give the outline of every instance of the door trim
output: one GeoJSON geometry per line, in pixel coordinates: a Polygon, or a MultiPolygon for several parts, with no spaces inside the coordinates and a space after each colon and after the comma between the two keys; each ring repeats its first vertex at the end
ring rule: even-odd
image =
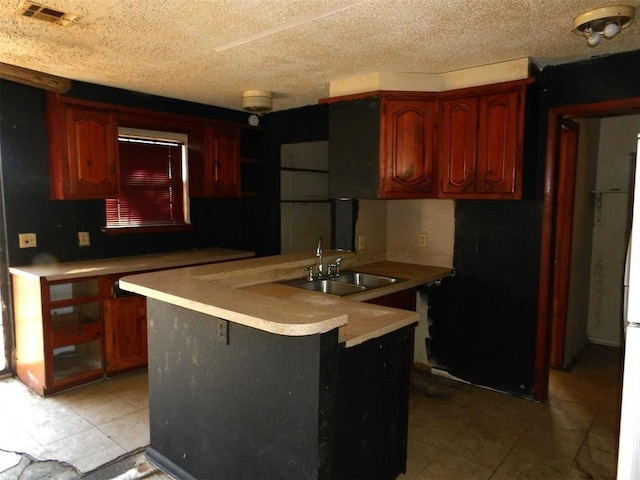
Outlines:
{"type": "Polygon", "coordinates": [[[557,154],[558,164],[556,168],[558,174],[556,186],[557,190],[555,227],[554,232],[554,260],[553,287],[551,321],[550,356],[550,368],[560,368],[564,367],[567,318],[569,300],[568,296],[570,280],[571,256],[575,187],[577,162],[578,144],[580,127],[576,122],[568,118],[564,118],[561,122],[558,140],[558,149],[557,154]]]}
{"type": "Polygon", "coordinates": [[[591,117],[595,118],[609,116],[636,114],[640,113],[640,96],[631,98],[586,104],[573,105],[551,108],[548,113],[542,211],[542,227],[540,253],[540,267],[536,340],[534,390],[534,398],[539,401],[545,401],[548,397],[549,371],[550,363],[552,318],[554,297],[553,285],[555,276],[561,274],[554,269],[555,236],[557,221],[557,211],[555,207],[556,187],[558,179],[557,164],[559,133],[559,128],[564,117],[570,118],[591,117]]]}

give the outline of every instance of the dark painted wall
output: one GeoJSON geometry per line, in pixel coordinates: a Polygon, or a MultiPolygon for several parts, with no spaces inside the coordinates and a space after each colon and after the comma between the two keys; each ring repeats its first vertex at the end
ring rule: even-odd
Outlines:
{"type": "MultiPolygon", "coordinates": [[[[633,52],[596,58],[587,61],[550,67],[543,69],[540,75],[540,80],[545,88],[545,94],[543,98],[544,105],[549,108],[562,106],[591,103],[609,100],[623,99],[640,95],[640,49],[633,52]]],[[[540,119],[546,122],[546,115],[540,119]]]]}
{"type": "Polygon", "coordinates": [[[519,394],[531,395],[533,385],[535,350],[544,163],[548,109],[553,107],[589,103],[640,96],[640,52],[636,51],[567,65],[547,67],[537,75],[537,80],[528,92],[524,160],[525,199],[518,201],[456,201],[456,223],[454,261],[456,276],[444,282],[440,289],[432,289],[432,315],[435,319],[432,326],[430,346],[435,362],[456,375],[471,381],[519,394]]]}
{"type": "Polygon", "coordinates": [[[327,105],[315,105],[273,113],[262,118],[260,122],[264,129],[261,141],[261,157],[263,162],[273,167],[261,178],[264,190],[263,199],[270,204],[275,204],[277,207],[259,215],[259,227],[262,232],[272,232],[272,235],[262,236],[259,247],[265,251],[274,254],[280,253],[280,213],[279,209],[280,193],[279,167],[280,163],[280,148],[282,144],[307,142],[328,140],[329,110],[327,105]]]}

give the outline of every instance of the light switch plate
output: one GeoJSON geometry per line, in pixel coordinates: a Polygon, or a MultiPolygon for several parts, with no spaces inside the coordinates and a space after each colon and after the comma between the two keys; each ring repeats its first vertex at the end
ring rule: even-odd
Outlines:
{"type": "Polygon", "coordinates": [[[426,248],[427,246],[427,234],[425,233],[420,233],[419,236],[419,246],[422,248],[426,248]]]}
{"type": "Polygon", "coordinates": [[[89,246],[90,244],[90,236],[89,232],[78,232],[78,245],[82,247],[83,246],[89,246]]]}
{"type": "Polygon", "coordinates": [[[228,320],[225,320],[218,317],[217,322],[217,338],[219,343],[225,344],[229,344],[228,333],[228,320]]]}
{"type": "Polygon", "coordinates": [[[19,248],[33,248],[37,247],[37,237],[35,233],[20,233],[19,236],[19,248]]]}

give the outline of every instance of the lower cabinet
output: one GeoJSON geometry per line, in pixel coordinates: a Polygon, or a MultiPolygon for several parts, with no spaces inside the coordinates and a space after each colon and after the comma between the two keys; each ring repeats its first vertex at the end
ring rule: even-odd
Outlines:
{"type": "Polygon", "coordinates": [[[413,311],[416,311],[417,288],[410,288],[401,291],[375,298],[365,301],[368,303],[413,311]]]}
{"type": "Polygon", "coordinates": [[[113,276],[102,276],[50,281],[42,276],[12,274],[16,342],[15,361],[18,378],[40,395],[47,395],[115,373],[147,364],[146,311],[146,297],[135,296],[118,297],[113,276]]]}
{"type": "Polygon", "coordinates": [[[110,374],[146,365],[147,361],[147,333],[146,310],[146,297],[132,295],[119,298],[104,300],[105,350],[106,372],[110,374]]]}
{"type": "Polygon", "coordinates": [[[343,349],[339,352],[336,408],[334,424],[334,436],[332,470],[331,479],[394,479],[406,470],[408,423],[409,380],[414,326],[410,326],[350,348],[343,349]]]}

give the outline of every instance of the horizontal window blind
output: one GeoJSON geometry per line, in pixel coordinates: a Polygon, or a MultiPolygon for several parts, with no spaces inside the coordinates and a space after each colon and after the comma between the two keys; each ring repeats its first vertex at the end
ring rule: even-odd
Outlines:
{"type": "Polygon", "coordinates": [[[107,227],[130,227],[180,224],[184,223],[182,162],[182,144],[172,142],[144,140],[126,137],[119,137],[120,176],[121,192],[118,197],[106,200],[107,227]]]}

